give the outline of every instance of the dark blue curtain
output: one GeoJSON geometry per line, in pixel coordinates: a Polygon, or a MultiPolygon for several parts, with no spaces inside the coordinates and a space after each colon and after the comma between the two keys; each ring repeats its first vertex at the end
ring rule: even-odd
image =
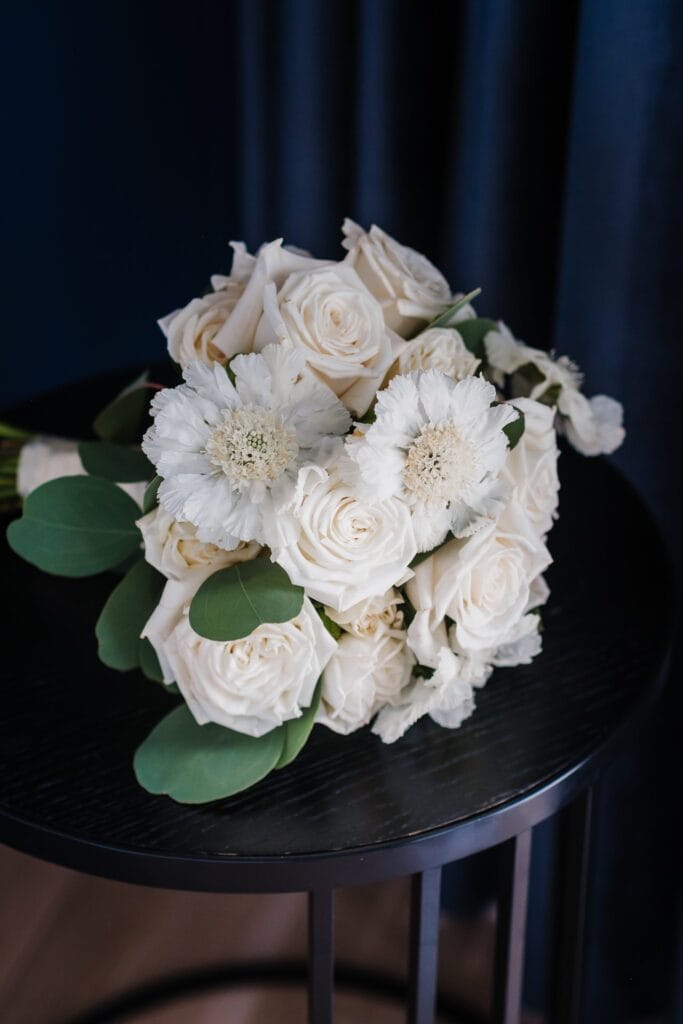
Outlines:
{"type": "MultiPolygon", "coordinates": [[[[540,0],[481,0],[448,4],[394,0],[300,0],[119,3],[32,2],[5,12],[0,65],[4,81],[2,193],[5,202],[2,405],[79,376],[163,356],[163,343],[153,320],[198,293],[212,272],[229,266],[228,238],[243,238],[252,246],[277,235],[326,256],[338,253],[339,225],[345,213],[366,224],[374,221],[435,259],[458,289],[482,286],[481,312],[505,318],[526,341],[571,353],[586,369],[589,390],[617,395],[626,406],[628,439],[616,460],[647,496],[679,562],[680,432],[678,428],[683,314],[683,7],[678,0],[588,0],[550,4],[540,0]]],[[[678,851],[671,828],[679,802],[675,726],[679,709],[672,689],[639,749],[611,771],[602,790],[589,981],[590,1021],[618,1021],[665,1004],[670,987],[678,851]]]]}

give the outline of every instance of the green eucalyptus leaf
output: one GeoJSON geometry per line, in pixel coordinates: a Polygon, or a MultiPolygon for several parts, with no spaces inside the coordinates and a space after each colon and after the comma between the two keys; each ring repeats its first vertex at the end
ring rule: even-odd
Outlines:
{"type": "Polygon", "coordinates": [[[338,640],[342,632],[341,626],[329,617],[325,612],[322,606],[316,605],[317,612],[322,622],[326,629],[335,640],[338,640]]]}
{"type": "Polygon", "coordinates": [[[286,622],[300,613],[304,595],[303,588],[292,583],[286,573],[280,566],[265,559],[260,558],[222,569],[213,574],[200,586],[191,603],[189,617],[191,627],[202,636],[211,640],[226,642],[246,637],[261,624],[286,622]]]}
{"type": "Polygon", "coordinates": [[[474,318],[459,322],[453,327],[460,334],[467,349],[477,358],[486,361],[486,351],[484,343],[484,339],[489,332],[498,329],[495,321],[485,318],[474,318]]]}
{"type": "Polygon", "coordinates": [[[292,763],[299,754],[307,742],[314,725],[321,698],[322,684],[321,678],[316,686],[311,704],[303,713],[301,717],[287,721],[284,725],[285,737],[281,755],[275,767],[281,769],[292,763]]]}
{"type": "Polygon", "coordinates": [[[518,418],[510,423],[503,427],[503,432],[507,435],[510,450],[514,449],[520,440],[524,433],[525,427],[525,417],[523,412],[516,407],[514,407],[518,414],[518,418]]]}
{"type": "Polygon", "coordinates": [[[131,444],[139,442],[146,416],[152,392],[146,385],[150,376],[146,371],[129,385],[98,414],[93,423],[93,430],[100,439],[125,444],[131,444]]]}
{"type": "Polygon", "coordinates": [[[86,441],[79,444],[78,448],[81,461],[85,470],[89,475],[99,477],[118,483],[129,483],[149,480],[154,474],[154,468],[142,451],[138,448],[106,441],[86,441]]]}
{"type": "Polygon", "coordinates": [[[140,559],[112,591],[97,621],[95,631],[98,642],[98,654],[103,663],[112,668],[122,671],[130,670],[140,665],[140,639],[143,628],[159,602],[165,582],[165,578],[143,559],[140,559]]]}
{"type": "Polygon", "coordinates": [[[519,367],[515,372],[521,375],[532,389],[545,380],[545,376],[540,370],[534,362],[528,362],[519,367]]]}
{"type": "Polygon", "coordinates": [[[97,477],[75,476],[59,478],[41,485],[29,494],[24,503],[23,516],[10,524],[7,533],[8,545],[21,557],[46,572],[69,577],[83,577],[114,568],[139,549],[141,535],[135,523],[140,514],[139,506],[115,484],[97,477]]]}
{"type": "Polygon", "coordinates": [[[451,326],[450,322],[455,315],[467,304],[474,300],[477,296],[481,294],[482,288],[477,288],[460,298],[432,321],[428,324],[429,328],[434,328],[451,326]]]}
{"type": "MultiPolygon", "coordinates": [[[[163,675],[155,649],[149,640],[146,637],[139,640],[138,660],[140,668],[144,675],[150,680],[164,684],[166,686],[163,675]]],[[[173,692],[179,692],[175,684],[171,684],[174,688],[173,692]]]]}
{"type": "Polygon", "coordinates": [[[146,487],[143,499],[143,514],[147,514],[153,510],[158,505],[158,492],[162,479],[160,476],[155,476],[146,487]]]}
{"type": "Polygon", "coordinates": [[[138,783],[152,794],[166,794],[179,803],[197,804],[224,798],[245,790],[263,778],[277,765],[283,749],[284,731],[282,726],[256,739],[211,723],[199,727],[187,706],[183,703],[168,714],[152,731],[137,750],[134,759],[134,768],[138,783]]]}
{"type": "Polygon", "coordinates": [[[552,407],[556,406],[562,389],[562,385],[558,383],[551,385],[539,396],[537,400],[542,403],[552,407]]]}

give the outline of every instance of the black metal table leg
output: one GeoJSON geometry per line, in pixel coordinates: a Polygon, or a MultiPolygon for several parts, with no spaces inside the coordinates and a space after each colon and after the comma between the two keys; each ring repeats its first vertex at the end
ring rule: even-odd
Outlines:
{"type": "Polygon", "coordinates": [[[499,886],[493,1005],[493,1024],[519,1024],[521,1013],[522,992],[531,846],[531,829],[503,843],[500,849],[501,861],[501,874],[499,886]]]}
{"type": "Polygon", "coordinates": [[[441,868],[437,867],[413,876],[411,888],[411,912],[410,925],[408,1024],[433,1024],[434,1018],[437,988],[438,951],[441,875],[441,868]]]}
{"type": "Polygon", "coordinates": [[[581,997],[585,924],[589,870],[591,822],[593,811],[593,791],[589,788],[561,812],[559,838],[558,905],[555,973],[551,1017],[552,1024],[579,1024],[581,1017],[581,997]]]}
{"type": "Polygon", "coordinates": [[[332,1024],[333,1018],[334,972],[334,891],[327,889],[309,891],[309,1024],[332,1024]]]}

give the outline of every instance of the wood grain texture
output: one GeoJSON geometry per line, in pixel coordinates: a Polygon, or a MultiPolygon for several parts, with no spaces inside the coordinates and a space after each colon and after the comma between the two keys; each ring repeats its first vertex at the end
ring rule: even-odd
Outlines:
{"type": "MultiPolygon", "coordinates": [[[[344,738],[318,727],[297,762],[242,795],[200,807],[182,807],[163,797],[151,797],[136,785],[131,766],[133,751],[154,724],[178,700],[136,673],[118,675],[98,663],[93,626],[113,582],[107,575],[81,582],[48,577],[25,565],[4,546],[0,552],[4,593],[14,595],[1,621],[3,713],[0,729],[0,839],[5,834],[2,814],[75,838],[83,844],[104,844],[138,852],[142,858],[163,855],[207,858],[224,862],[236,857],[267,857],[273,864],[292,855],[315,855],[406,842],[437,829],[459,825],[517,801],[589,757],[634,713],[657,679],[667,645],[670,602],[667,563],[655,525],[634,491],[604,460],[584,460],[567,451],[561,456],[562,515],[549,540],[556,562],[548,575],[553,594],[544,613],[544,652],[531,666],[497,671],[477,699],[477,711],[460,729],[451,732],[423,720],[395,745],[385,746],[366,729],[344,738]]],[[[68,389],[12,414],[16,421],[67,433],[85,432],[93,413],[117,386],[111,378],[68,389]]],[[[40,856],[51,857],[48,831],[32,847],[40,856]]]]}

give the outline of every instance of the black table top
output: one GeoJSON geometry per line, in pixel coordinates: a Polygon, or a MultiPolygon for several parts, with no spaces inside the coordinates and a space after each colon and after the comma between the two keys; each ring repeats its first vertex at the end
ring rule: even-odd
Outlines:
{"type": "MultiPolygon", "coordinates": [[[[97,660],[94,623],[112,585],[112,577],[72,580],[50,577],[24,564],[0,541],[3,595],[9,600],[1,621],[3,709],[0,725],[0,839],[44,858],[129,881],[191,889],[268,891],[328,883],[349,884],[447,861],[499,840],[541,819],[578,791],[656,690],[666,655],[671,589],[665,553],[653,521],[635,492],[606,461],[583,459],[566,450],[560,458],[561,516],[549,539],[555,563],[547,575],[553,592],[544,615],[544,650],[531,666],[498,670],[477,697],[477,711],[460,729],[451,732],[423,719],[395,744],[387,747],[367,729],[345,738],[318,726],[299,760],[243,794],[204,806],[186,807],[139,789],[132,771],[132,753],[151,728],[179,700],[136,673],[118,674],[97,660]]],[[[56,392],[12,412],[15,422],[66,434],[82,433],[124,378],[112,375],[56,392]]]]}

